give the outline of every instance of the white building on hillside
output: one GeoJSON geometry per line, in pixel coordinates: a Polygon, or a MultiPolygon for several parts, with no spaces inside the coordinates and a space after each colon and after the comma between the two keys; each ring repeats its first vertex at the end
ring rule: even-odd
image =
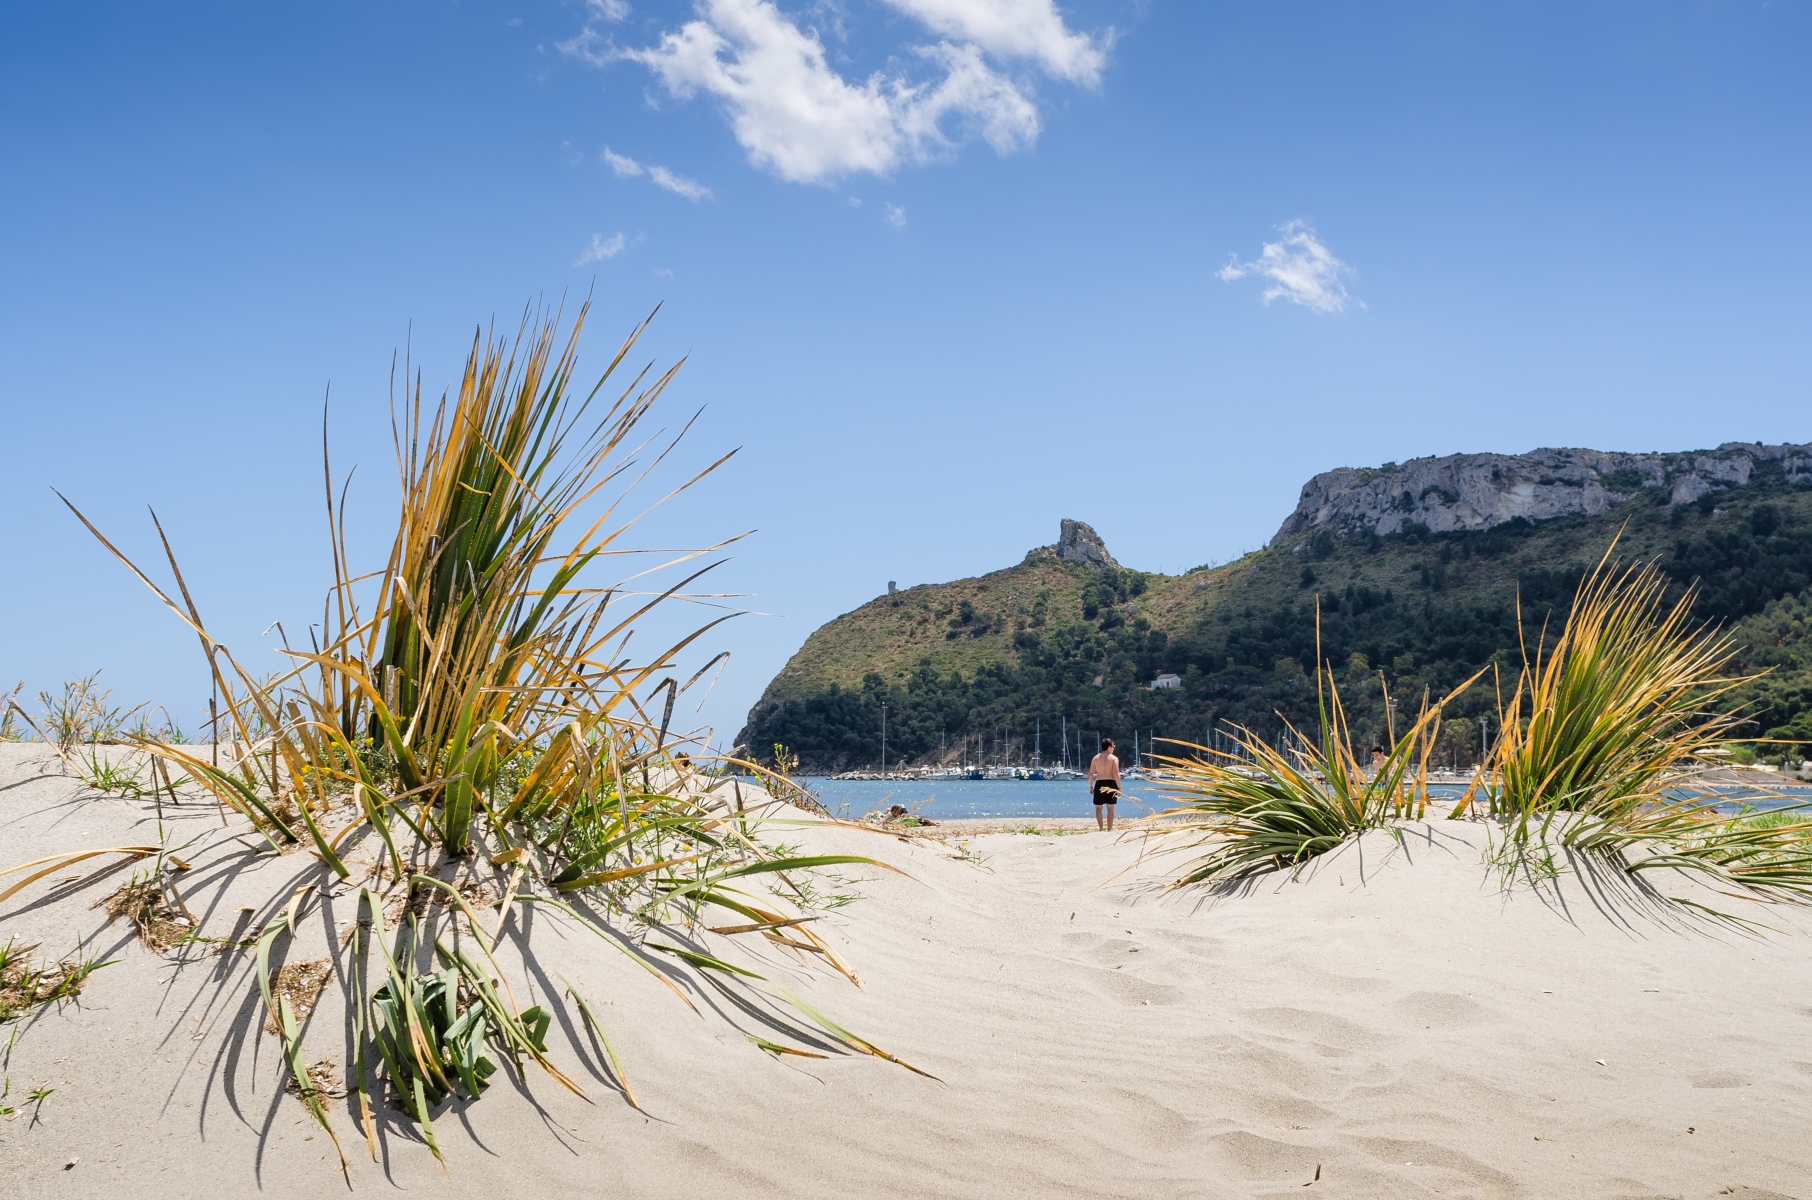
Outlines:
{"type": "Polygon", "coordinates": [[[1182,682],[1181,677],[1173,673],[1160,673],[1149,685],[1150,690],[1171,689],[1180,687],[1182,682]]]}

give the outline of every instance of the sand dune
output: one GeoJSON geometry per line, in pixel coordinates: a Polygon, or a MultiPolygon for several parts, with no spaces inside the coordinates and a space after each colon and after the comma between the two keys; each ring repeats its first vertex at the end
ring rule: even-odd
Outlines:
{"type": "MultiPolygon", "coordinates": [[[[1159,894],[1162,871],[1128,838],[987,833],[936,844],[822,827],[787,836],[815,851],[873,853],[908,873],[862,872],[861,898],[821,923],[866,987],[773,960],[760,968],[864,1036],[939,1078],[938,1083],[865,1055],[774,1059],[741,1032],[775,1035],[707,990],[700,1017],[596,937],[537,929],[539,952],[598,999],[646,1116],[606,1083],[589,1042],[565,1019],[550,1035],[556,1059],[586,1086],[589,1105],[532,1072],[526,1093],[504,1074],[481,1102],[450,1108],[437,1123],[449,1168],[444,1175],[399,1113],[387,1113],[375,1165],[342,1102],[333,1111],[359,1193],[432,1188],[445,1195],[780,1196],[1812,1196],[1811,914],[1708,896],[1686,879],[1656,879],[1650,892],[1575,865],[1550,886],[1503,889],[1482,861],[1483,825],[1434,821],[1373,835],[1305,871],[1222,893],[1159,894]],[[1695,896],[1774,927],[1756,936],[1690,914],[1661,895],[1695,896]]],[[[344,1191],[334,1151],[294,1097],[281,1093],[277,1039],[264,1034],[244,955],[164,959],[146,952],[93,907],[130,869],[95,882],[35,885],[0,908],[0,934],[64,950],[81,937],[119,964],[95,973],[79,1003],[25,1021],[5,1070],[13,1088],[55,1087],[40,1110],[0,1124],[0,1173],[9,1196],[320,1196],[344,1191]]],[[[34,746],[0,746],[0,867],[61,850],[157,840],[150,805],[86,795],[34,746]]],[[[221,935],[319,871],[305,854],[250,859],[209,807],[169,813],[171,843],[198,839],[183,886],[207,933],[221,935]]],[[[308,909],[292,959],[333,956],[353,898],[337,888],[308,909]]],[[[309,1057],[345,1066],[351,1050],[331,985],[310,1027],[309,1057]]],[[[559,989],[551,975],[518,970],[513,982],[524,1005],[559,989]]]]}

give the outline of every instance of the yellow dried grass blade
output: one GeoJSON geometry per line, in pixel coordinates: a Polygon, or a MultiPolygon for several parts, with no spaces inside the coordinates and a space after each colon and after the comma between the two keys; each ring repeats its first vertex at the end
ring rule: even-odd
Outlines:
{"type": "MultiPolygon", "coordinates": [[[[162,848],[155,846],[127,846],[60,854],[38,859],[0,871],[0,877],[46,864],[50,864],[12,885],[0,894],[0,904],[32,883],[67,866],[97,856],[113,854],[125,855],[133,858],[154,857],[162,852],[162,848]]],[[[179,870],[189,870],[188,864],[175,857],[166,855],[167,860],[179,870]]]]}

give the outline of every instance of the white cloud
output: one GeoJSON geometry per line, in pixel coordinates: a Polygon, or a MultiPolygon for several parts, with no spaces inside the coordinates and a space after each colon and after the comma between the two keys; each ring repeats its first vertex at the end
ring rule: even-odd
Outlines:
{"type": "Polygon", "coordinates": [[[663,166],[653,165],[648,168],[651,181],[658,186],[694,201],[699,199],[713,197],[709,188],[697,182],[678,175],[663,166]]]}
{"type": "Polygon", "coordinates": [[[625,235],[620,231],[607,239],[596,233],[592,234],[591,243],[574,263],[575,267],[589,263],[607,260],[613,258],[625,248],[625,235]]]}
{"type": "Polygon", "coordinates": [[[710,188],[673,172],[664,166],[651,164],[646,166],[630,157],[614,153],[609,147],[604,147],[601,156],[618,178],[647,175],[654,184],[694,201],[714,197],[710,188]]]}
{"type": "MultiPolygon", "coordinates": [[[[753,163],[794,182],[819,182],[854,173],[884,174],[902,163],[926,161],[953,148],[946,123],[982,138],[1002,154],[1032,143],[1040,129],[1036,108],[1014,83],[990,69],[976,44],[916,47],[917,56],[943,71],[935,83],[913,83],[901,75],[877,73],[860,83],[850,83],[829,66],[822,41],[784,15],[771,0],[699,0],[700,18],[664,35],[656,47],[612,52],[649,68],[673,96],[686,100],[702,92],[722,101],[736,137],[753,163]]],[[[576,39],[562,48],[590,61],[598,61],[589,43],[576,39]]]]}
{"type": "MultiPolygon", "coordinates": [[[[617,52],[609,39],[588,22],[574,37],[556,44],[560,51],[596,66],[604,66],[616,60],[617,52]]],[[[609,23],[619,23],[627,19],[632,12],[628,0],[585,0],[585,6],[591,18],[609,23]]]]}
{"type": "Polygon", "coordinates": [[[1271,282],[1262,293],[1265,305],[1279,298],[1322,312],[1340,313],[1352,302],[1363,308],[1363,304],[1350,299],[1341,277],[1352,273],[1352,268],[1335,257],[1317,237],[1314,230],[1302,221],[1292,221],[1278,228],[1284,237],[1280,241],[1264,243],[1260,259],[1241,264],[1234,255],[1217,274],[1222,281],[1232,282],[1254,274],[1271,282]]]}
{"type": "Polygon", "coordinates": [[[607,145],[602,151],[602,158],[612,169],[618,178],[644,175],[644,169],[641,164],[632,158],[614,153],[607,145]]]}
{"type": "Polygon", "coordinates": [[[906,223],[906,214],[904,208],[890,203],[885,203],[884,221],[890,228],[899,229],[904,227],[906,223]]]}
{"type": "Polygon", "coordinates": [[[1069,30],[1052,0],[885,0],[891,7],[915,17],[940,35],[975,44],[993,55],[1031,59],[1056,78],[1089,85],[1097,84],[1106,59],[1106,47],[1111,44],[1112,30],[1102,36],[1100,44],[1092,37],[1069,30]]]}

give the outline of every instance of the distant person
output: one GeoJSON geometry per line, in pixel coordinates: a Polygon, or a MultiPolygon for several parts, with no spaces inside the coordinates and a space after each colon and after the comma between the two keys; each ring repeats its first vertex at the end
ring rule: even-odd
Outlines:
{"type": "Polygon", "coordinates": [[[1121,770],[1119,760],[1113,752],[1115,744],[1112,738],[1103,738],[1100,752],[1091,762],[1088,771],[1088,781],[1095,808],[1098,829],[1109,831],[1113,829],[1115,809],[1121,790],[1121,770]]]}
{"type": "Polygon", "coordinates": [[[1371,766],[1374,774],[1382,770],[1387,760],[1383,746],[1375,744],[1371,749],[1371,766]]]}

